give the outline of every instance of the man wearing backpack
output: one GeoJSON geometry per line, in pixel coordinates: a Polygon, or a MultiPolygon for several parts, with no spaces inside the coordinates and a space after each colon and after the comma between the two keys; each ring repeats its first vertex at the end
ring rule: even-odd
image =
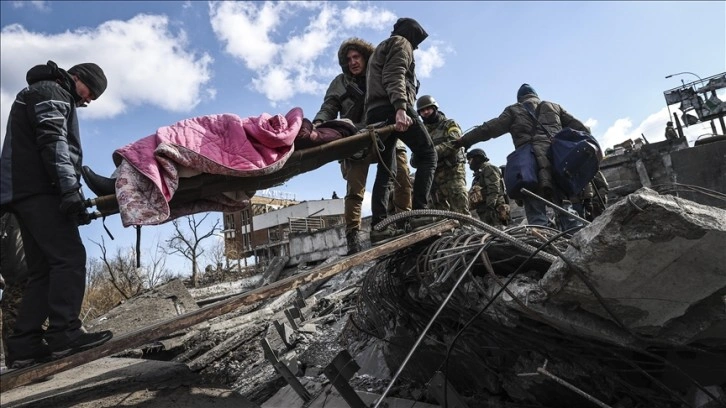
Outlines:
{"type": "MultiPolygon", "coordinates": [[[[500,115],[474,128],[457,141],[458,145],[467,149],[476,143],[489,140],[507,133],[511,133],[515,149],[531,143],[537,165],[538,187],[534,193],[557,204],[562,202],[562,194],[558,192],[554,183],[551,163],[548,157],[548,153],[551,142],[549,135],[554,135],[565,127],[587,132],[590,130],[580,121],[566,111],[558,104],[540,99],[531,85],[524,83],[517,92],[517,103],[506,107],[500,115]]],[[[532,225],[547,226],[549,222],[546,213],[546,205],[541,201],[525,195],[522,199],[528,223],[532,225]]]]}

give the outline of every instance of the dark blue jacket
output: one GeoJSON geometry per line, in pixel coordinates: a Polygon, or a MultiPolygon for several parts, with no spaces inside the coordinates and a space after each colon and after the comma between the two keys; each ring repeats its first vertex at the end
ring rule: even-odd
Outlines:
{"type": "Polygon", "coordinates": [[[35,66],[28,71],[26,79],[29,86],[18,93],[12,106],[7,124],[7,130],[0,159],[0,204],[5,205],[37,194],[54,194],[61,195],[65,192],[80,188],[80,173],[82,162],[82,152],[75,101],[79,100],[72,77],[64,70],[57,67],[51,60],[47,64],[35,66]]]}

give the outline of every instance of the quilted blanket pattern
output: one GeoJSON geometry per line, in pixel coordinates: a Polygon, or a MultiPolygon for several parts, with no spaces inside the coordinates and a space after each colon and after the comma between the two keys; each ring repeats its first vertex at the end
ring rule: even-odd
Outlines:
{"type": "Polygon", "coordinates": [[[117,166],[116,193],[123,226],[160,224],[185,215],[208,211],[238,211],[250,204],[246,194],[221,194],[170,208],[169,203],[179,186],[179,168],[191,169],[199,173],[219,174],[240,177],[252,177],[271,173],[283,166],[294,149],[294,141],[303,122],[303,113],[301,108],[294,108],[285,115],[264,113],[259,116],[242,118],[233,114],[207,115],[183,120],[175,124],[158,129],[156,133],[117,149],[112,156],[117,166]]]}

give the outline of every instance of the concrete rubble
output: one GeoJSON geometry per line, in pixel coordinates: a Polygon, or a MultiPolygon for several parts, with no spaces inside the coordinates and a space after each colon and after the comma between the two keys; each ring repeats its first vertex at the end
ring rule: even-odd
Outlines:
{"type": "MultiPolygon", "coordinates": [[[[726,211],[643,188],[610,206],[603,215],[569,239],[555,237],[556,231],[516,227],[506,231],[512,237],[555,256],[564,256],[553,264],[536,257],[523,263],[529,256],[502,238],[465,223],[450,235],[409,247],[379,261],[354,267],[322,282],[316,282],[159,339],[156,343],[62,373],[49,381],[11,390],[2,394],[3,406],[190,406],[285,407],[350,407],[343,394],[324,373],[341,352],[348,351],[359,368],[346,380],[365,407],[376,403],[406,362],[386,396],[387,407],[441,407],[444,381],[448,382],[448,407],[571,407],[604,406],[626,408],[726,407],[726,211]],[[448,300],[409,360],[408,353],[448,295],[448,300]],[[292,381],[277,370],[284,365],[292,381]],[[265,353],[265,341],[274,356],[265,353]]],[[[263,282],[260,277],[224,287],[186,291],[178,281],[124,303],[94,323],[117,332],[132,324],[135,328],[195,308],[189,292],[200,302],[247,290],[263,282]]],[[[301,271],[293,266],[279,273],[280,280],[301,271]]]]}
{"type": "MultiPolygon", "coordinates": [[[[647,335],[678,344],[687,344],[697,341],[709,341],[715,345],[726,347],[726,297],[726,210],[702,205],[669,195],[660,195],[649,189],[645,188],[616,203],[605,213],[571,239],[565,257],[580,268],[588,280],[593,283],[609,308],[630,329],[641,335],[647,335]],[[702,310],[708,302],[713,303],[713,313],[702,310]]],[[[540,282],[541,287],[550,294],[549,301],[558,304],[576,304],[585,311],[612,320],[613,318],[582,280],[571,276],[568,266],[561,260],[557,260],[540,282]]]]}

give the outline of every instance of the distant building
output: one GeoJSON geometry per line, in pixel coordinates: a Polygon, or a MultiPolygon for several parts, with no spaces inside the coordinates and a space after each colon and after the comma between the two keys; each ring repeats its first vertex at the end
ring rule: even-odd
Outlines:
{"type": "Polygon", "coordinates": [[[253,256],[257,265],[265,265],[272,258],[276,256],[294,256],[290,249],[290,241],[291,235],[313,232],[344,224],[344,199],[315,200],[300,202],[288,199],[273,198],[254,196],[251,207],[242,211],[231,213],[225,213],[223,218],[225,243],[225,257],[232,259],[246,259],[253,256]]]}
{"type": "Polygon", "coordinates": [[[693,147],[689,147],[685,139],[679,139],[674,142],[666,140],[643,145],[639,148],[624,150],[620,148],[609,150],[609,154],[601,161],[600,168],[609,183],[609,203],[611,204],[643,187],[649,187],[661,193],[676,195],[705,205],[726,208],[726,202],[715,194],[709,194],[709,191],[726,194],[726,153],[726,142],[722,136],[699,140],[693,147]]]}

